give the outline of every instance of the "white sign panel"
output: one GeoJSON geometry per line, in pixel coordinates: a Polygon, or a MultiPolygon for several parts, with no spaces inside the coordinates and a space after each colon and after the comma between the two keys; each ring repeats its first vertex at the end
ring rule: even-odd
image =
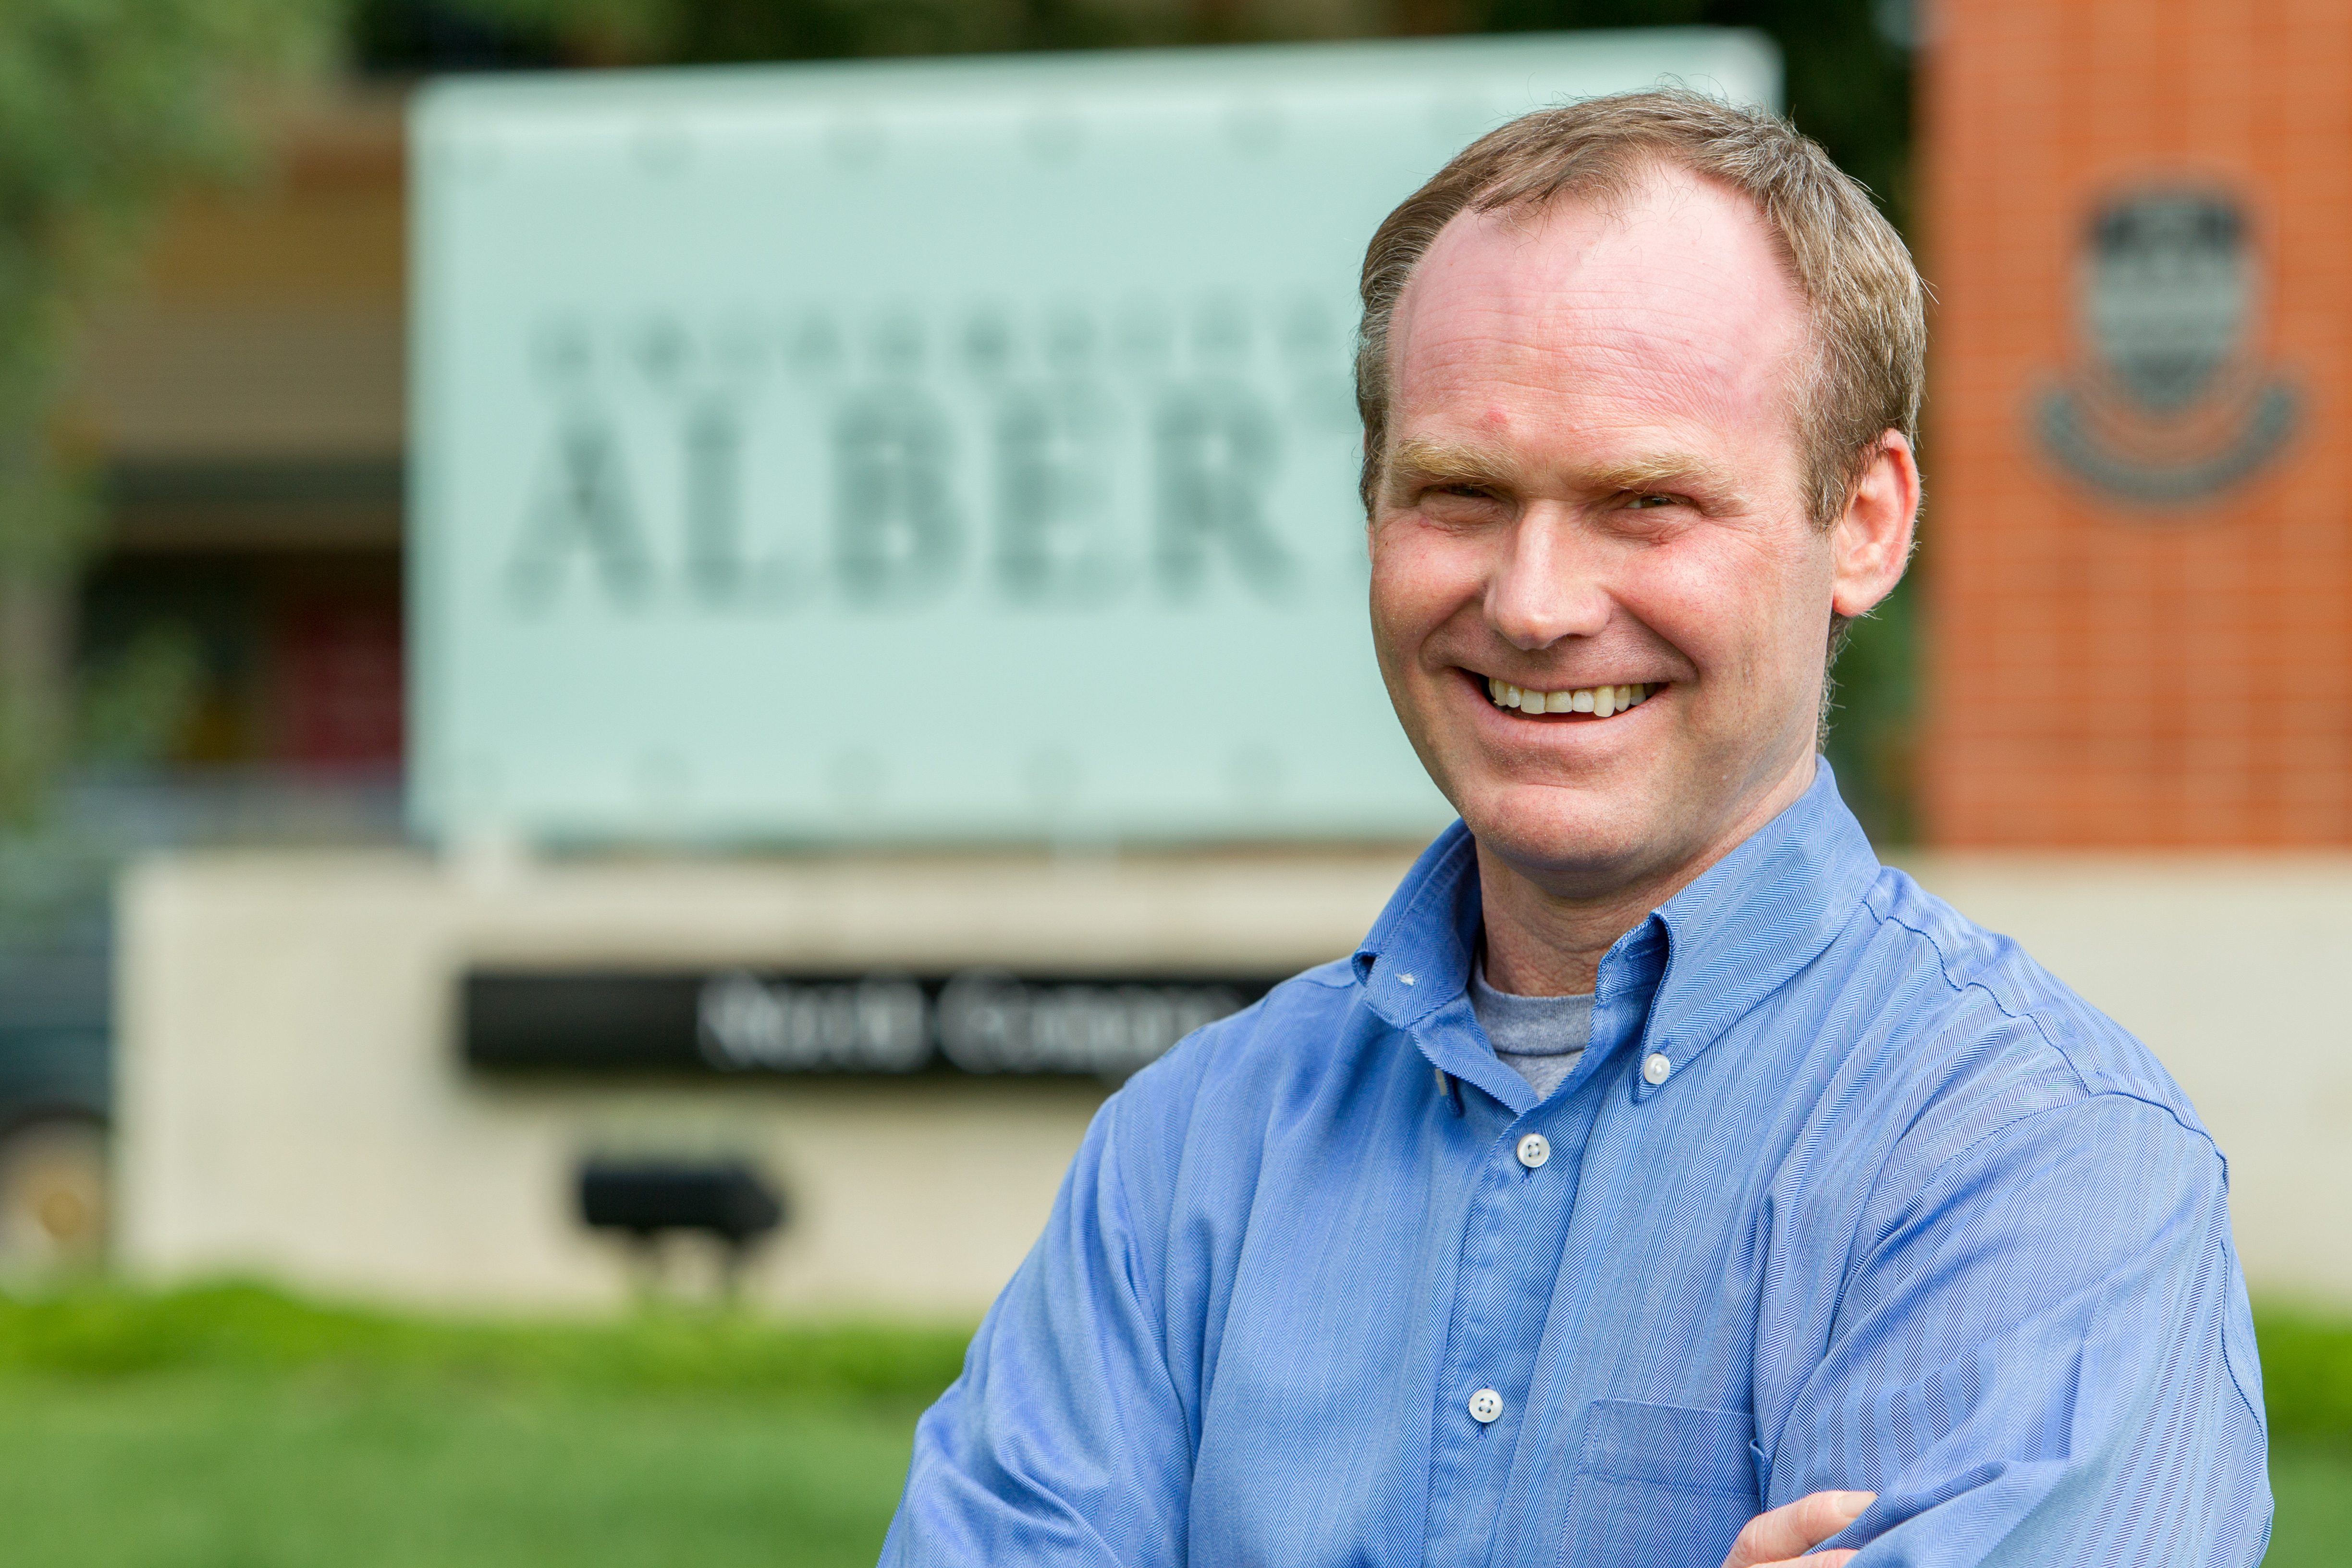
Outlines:
{"type": "Polygon", "coordinates": [[[1747,102],[1778,96],[1777,57],[1753,34],[1698,31],[465,81],[430,89],[415,110],[412,802],[421,830],[567,840],[759,842],[1370,837],[1426,833],[1448,815],[1396,727],[1370,650],[1350,364],[1360,254],[1383,215],[1475,134],[1534,105],[1674,78],[1747,102]]]}

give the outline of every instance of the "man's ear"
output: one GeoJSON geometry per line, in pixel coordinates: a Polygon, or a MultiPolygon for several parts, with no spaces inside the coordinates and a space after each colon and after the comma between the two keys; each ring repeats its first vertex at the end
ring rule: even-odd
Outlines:
{"type": "Polygon", "coordinates": [[[1865,614],[1891,592],[1904,574],[1911,551],[1923,485],[1910,441],[1899,432],[1888,430],[1853,490],[1844,511],[1831,530],[1833,571],[1832,612],[1849,618],[1865,614]]]}

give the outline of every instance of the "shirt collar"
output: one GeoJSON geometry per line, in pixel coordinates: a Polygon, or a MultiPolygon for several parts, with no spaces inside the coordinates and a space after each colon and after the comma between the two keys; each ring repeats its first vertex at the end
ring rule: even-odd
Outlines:
{"type": "MultiPolygon", "coordinates": [[[[1653,917],[1669,932],[1669,954],[1644,1040],[1644,1054],[1664,1054],[1675,1073],[1825,949],[1874,884],[1881,868],[1866,837],[1839,795],[1829,763],[1817,758],[1815,779],[1803,795],[1661,907],[1653,917]]],[[[1658,1089],[1643,1079],[1636,1092],[1643,1097],[1658,1089]]]]}
{"type": "Polygon", "coordinates": [[[1352,958],[1354,971],[1374,1013],[1394,1027],[1410,1030],[1450,1001],[1464,995],[1480,925],[1481,907],[1475,841],[1465,824],[1458,819],[1424,849],[1352,958]]]}
{"type": "MultiPolygon", "coordinates": [[[[1795,802],[1614,943],[1601,963],[1597,992],[1604,998],[1630,984],[1657,985],[1644,1039],[1645,1054],[1663,1053],[1677,1071],[1824,948],[1875,879],[1880,867],[1864,835],[1839,795],[1827,760],[1817,760],[1815,779],[1795,802]],[[1661,976],[1656,956],[1663,931],[1668,954],[1661,976]]],[[[1354,972],[1371,1011],[1396,1028],[1413,1032],[1449,1007],[1469,1018],[1466,990],[1482,917],[1475,840],[1458,819],[1424,849],[1352,958],[1354,972]]],[[[1421,1043],[1436,1066],[1512,1101],[1517,1075],[1472,1044],[1431,1038],[1466,1031],[1442,1028],[1427,1031],[1421,1043]]],[[[1645,1097],[1661,1087],[1643,1080],[1637,1090],[1645,1097]]]]}

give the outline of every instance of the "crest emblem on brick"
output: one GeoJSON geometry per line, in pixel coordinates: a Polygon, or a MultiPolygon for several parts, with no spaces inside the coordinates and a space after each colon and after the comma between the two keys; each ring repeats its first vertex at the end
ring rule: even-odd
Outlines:
{"type": "Polygon", "coordinates": [[[2294,386],[2252,354],[2263,301],[2262,277],[2242,207],[2226,193],[2202,188],[2157,187],[2125,195],[2098,206],[2085,226],[2076,268],[2078,364],[2072,376],[2041,395],[2033,413],[2038,437],[2047,455],[2078,479],[2119,500],[2152,505],[2194,503],[2254,474],[2275,456],[2296,429],[2300,403],[2294,386]]]}

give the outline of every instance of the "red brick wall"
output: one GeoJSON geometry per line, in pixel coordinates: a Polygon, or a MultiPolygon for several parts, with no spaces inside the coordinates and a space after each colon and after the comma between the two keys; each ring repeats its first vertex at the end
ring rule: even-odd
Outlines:
{"type": "MultiPolygon", "coordinates": [[[[1928,837],[1951,846],[2257,846],[2352,843],[2352,506],[2346,419],[2352,407],[2352,5],[2341,0],[1937,0],[1925,79],[1923,262],[1937,291],[1927,445],[1928,725],[1921,779],[1928,837]],[[2104,197],[2152,182],[2231,189],[2241,201],[2260,289],[2249,350],[2234,374],[2283,377],[2300,400],[2297,426],[2273,460],[2242,480],[2190,503],[2135,503],[2069,476],[2036,437],[2036,398],[2095,374],[2075,284],[2091,214],[2104,197]]],[[[2227,436],[2234,416],[2219,395],[2179,427],[2184,451],[2227,436]]],[[[2143,423],[2133,439],[2170,438],[2161,420],[2143,423]]]]}

